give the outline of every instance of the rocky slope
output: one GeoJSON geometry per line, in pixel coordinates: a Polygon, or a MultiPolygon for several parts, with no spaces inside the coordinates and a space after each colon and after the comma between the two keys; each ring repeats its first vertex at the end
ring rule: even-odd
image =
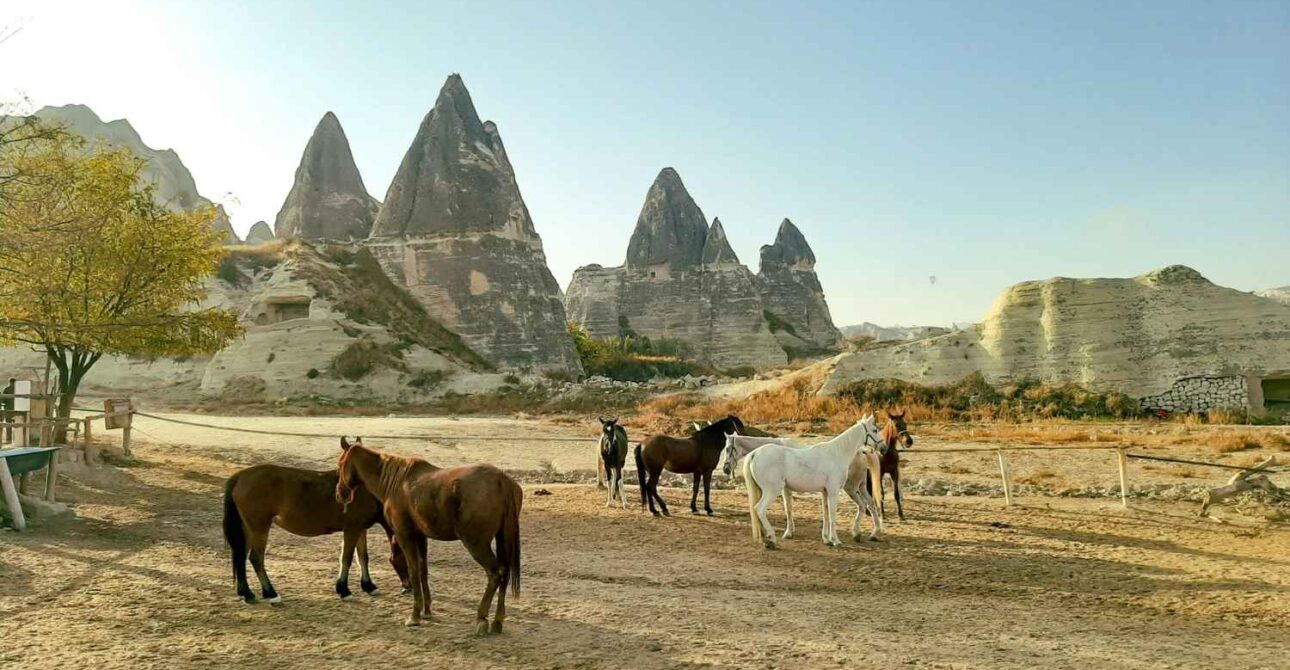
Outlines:
{"type": "Polygon", "coordinates": [[[822,287],[814,269],[816,258],[802,233],[789,219],[783,219],[773,244],[761,247],[757,287],[776,338],[786,351],[807,354],[836,351],[842,347],[842,334],[833,323],[822,287]]]}
{"type": "Polygon", "coordinates": [[[432,316],[456,332],[475,350],[503,367],[574,372],[581,368],[567,331],[560,290],[547,265],[541,241],[522,197],[495,123],[481,121],[459,75],[451,75],[443,87],[433,109],[426,115],[390,186],[374,225],[369,247],[392,278],[407,288],[432,316]]]}
{"type": "Polygon", "coordinates": [[[622,266],[610,268],[594,265],[579,268],[574,274],[564,302],[570,318],[598,338],[632,334],[657,339],[672,338],[688,344],[695,358],[723,368],[746,366],[765,368],[786,363],[786,355],[769,329],[754,275],[738,261],[719,220],[710,227],[674,169],[666,168],[661,171],[646,196],[622,266]]]}
{"type": "Polygon", "coordinates": [[[299,238],[314,240],[346,240],[368,238],[380,204],[367,193],[353,158],[347,138],[336,116],[328,111],[319,122],[307,144],[296,172],[293,185],[275,220],[276,235],[282,239],[299,238]]]}
{"type": "MultiPolygon", "coordinates": [[[[299,241],[281,249],[246,249],[232,252],[224,268],[207,285],[208,297],[201,305],[231,309],[238,313],[246,335],[212,356],[150,360],[106,356],[91,370],[82,389],[86,394],[126,394],[175,401],[220,399],[235,403],[289,399],[315,404],[349,400],[389,402],[418,402],[450,391],[467,392],[500,387],[504,380],[455,336],[429,317],[406,292],[389,281],[371,256],[358,247],[317,248],[299,241]]],[[[12,373],[44,364],[41,355],[19,348],[0,350],[0,369],[12,373]]]]}
{"type": "MultiPolygon", "coordinates": [[[[126,148],[145,160],[142,178],[155,186],[155,200],[173,211],[194,211],[203,207],[209,207],[214,204],[199,193],[192,175],[176,153],[170,149],[157,150],[147,146],[132,125],[125,118],[104,123],[88,106],[72,104],[63,106],[45,106],[34,114],[41,119],[65,125],[69,131],[92,140],[100,140],[110,147],[126,148]]],[[[214,227],[223,232],[231,244],[239,241],[222,206],[217,206],[214,227]]]]}
{"type": "Polygon", "coordinates": [[[868,337],[880,342],[891,341],[914,341],[942,335],[949,333],[952,329],[943,327],[931,326],[891,326],[887,327],[869,322],[859,324],[842,326],[840,330],[844,336],[849,338],[862,337],[868,337]]]}
{"type": "Polygon", "coordinates": [[[1290,285],[1285,287],[1275,288],[1259,292],[1257,295],[1277,301],[1290,306],[1290,285]]]}
{"type": "Polygon", "coordinates": [[[842,355],[822,392],[835,392],[856,379],[897,378],[927,384],[949,383],[979,372],[992,384],[1031,379],[1057,383],[1073,382],[1096,391],[1120,391],[1136,398],[1155,400],[1198,393],[1220,393],[1235,377],[1290,377],[1290,307],[1258,296],[1215,285],[1190,268],[1174,265],[1130,279],[1054,279],[1021,283],[1002,292],[984,321],[971,329],[911,343],[842,355]]]}

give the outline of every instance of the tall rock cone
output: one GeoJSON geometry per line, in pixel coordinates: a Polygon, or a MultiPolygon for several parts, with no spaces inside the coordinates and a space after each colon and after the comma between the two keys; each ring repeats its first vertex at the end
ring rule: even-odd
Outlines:
{"type": "Polygon", "coordinates": [[[707,236],[703,246],[702,255],[702,263],[706,266],[719,265],[725,263],[739,264],[738,257],[731,246],[725,233],[724,228],[719,219],[714,219],[712,226],[708,229],[707,236]]]}
{"type": "Polygon", "coordinates": [[[785,364],[786,354],[770,331],[752,273],[739,262],[720,220],[714,220],[711,229],[674,169],[664,168],[650,187],[632,236],[624,266],[609,268],[593,265],[576,270],[564,300],[570,318],[583,326],[592,337],[639,335],[655,340],[668,339],[683,341],[695,358],[722,368],[745,367],[764,368],[785,364]]]}
{"type": "Polygon", "coordinates": [[[701,263],[708,227],[704,214],[692,198],[675,169],[668,167],[661,170],[648,191],[629,244],[625,265],[635,267],[641,267],[666,263],[677,268],[693,266],[701,263]]]}
{"type": "Polygon", "coordinates": [[[777,338],[788,353],[807,355],[821,351],[833,351],[842,347],[843,337],[833,323],[823,290],[814,269],[816,258],[811,248],[798,228],[789,219],[784,219],[779,228],[774,243],[761,247],[759,272],[757,276],[758,290],[777,338]]]}
{"type": "Polygon", "coordinates": [[[265,221],[258,221],[249,230],[244,242],[249,245],[260,245],[271,241],[275,239],[274,232],[265,221]]]}
{"type": "Polygon", "coordinates": [[[292,238],[342,240],[366,239],[370,233],[379,205],[367,192],[353,158],[347,138],[336,116],[330,110],[320,120],[307,144],[296,172],[294,183],[275,220],[276,236],[283,239],[292,238]]]}
{"type": "Polygon", "coordinates": [[[571,372],[582,369],[568,333],[560,289],[548,268],[542,244],[523,199],[495,123],[481,121],[459,75],[453,74],[443,86],[433,109],[426,115],[391,184],[373,228],[369,246],[388,274],[405,285],[431,315],[461,336],[475,350],[504,367],[571,372]]]}

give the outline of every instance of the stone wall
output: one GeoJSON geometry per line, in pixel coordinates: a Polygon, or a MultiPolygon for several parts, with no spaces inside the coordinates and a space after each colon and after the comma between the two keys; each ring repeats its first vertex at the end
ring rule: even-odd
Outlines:
{"type": "Polygon", "coordinates": [[[1141,398],[1141,407],[1146,411],[1162,410],[1173,413],[1203,412],[1220,409],[1245,409],[1249,403],[1249,394],[1246,376],[1230,376],[1214,377],[1203,376],[1179,379],[1171,388],[1162,394],[1141,398]]]}

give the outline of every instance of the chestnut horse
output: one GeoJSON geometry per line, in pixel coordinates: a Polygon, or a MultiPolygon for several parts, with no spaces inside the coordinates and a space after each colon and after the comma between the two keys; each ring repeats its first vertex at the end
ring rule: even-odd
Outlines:
{"type": "Polygon", "coordinates": [[[745,434],[745,428],[740,419],[731,415],[694,432],[688,438],[677,438],[661,435],[650,436],[644,443],[636,445],[635,454],[643,507],[647,505],[656,518],[660,513],[655,507],[655,500],[660,505],[662,515],[670,516],[670,512],[657,490],[663,469],[680,474],[694,474],[691,504],[691,512],[697,514],[697,497],[700,481],[704,482],[705,514],[713,517],[713,511],[710,505],[710,486],[712,473],[721,459],[728,433],[745,434]]]}
{"type": "Polygon", "coordinates": [[[246,468],[229,477],[224,488],[224,535],[232,551],[232,568],[239,596],[248,604],[256,600],[247,582],[246,565],[248,555],[259,579],[264,598],[274,605],[282,601],[266,574],[264,560],[270,526],[274,524],[295,535],[312,537],[340,532],[344,532],[339,572],[335,585],[336,593],[343,599],[349,598],[348,574],[356,547],[361,569],[361,586],[364,593],[374,594],[377,588],[370,578],[366,534],[370,526],[378,524],[384,528],[391,544],[391,563],[403,584],[407,586],[407,573],[402,554],[383,516],[380,503],[370,494],[358,495],[350,506],[344,508],[335,499],[334,492],[338,482],[338,470],[322,472],[266,464],[246,468]]]}
{"type": "MultiPolygon", "coordinates": [[[[902,496],[900,489],[900,459],[897,443],[903,441],[906,449],[913,448],[914,440],[908,429],[904,419],[906,412],[897,414],[888,409],[886,423],[881,434],[882,441],[879,447],[879,459],[880,469],[879,478],[880,488],[884,475],[889,475],[892,481],[899,520],[904,521],[902,496]]],[[[885,492],[881,489],[876,495],[881,513],[885,520],[885,492]]],[[[866,487],[870,494],[874,495],[872,479],[866,479],[866,487]]]]}
{"type": "Polygon", "coordinates": [[[505,600],[508,584],[515,595],[520,593],[520,516],[524,493],[519,485],[500,470],[487,464],[441,469],[421,459],[391,455],[364,447],[360,437],[350,444],[343,437],[335,499],[350,505],[364,489],[384,504],[385,516],[406,558],[415,606],[405,625],[416,626],[431,615],[431,593],[428,582],[427,538],[444,541],[459,540],[488,575],[488,583],[478,608],[476,634],[501,633],[505,616],[505,600]],[[490,629],[487,617],[495,592],[498,596],[496,614],[490,629]]]}

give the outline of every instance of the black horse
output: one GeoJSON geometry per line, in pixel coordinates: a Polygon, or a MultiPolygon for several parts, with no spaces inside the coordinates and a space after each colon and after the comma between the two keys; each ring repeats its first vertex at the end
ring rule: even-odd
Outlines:
{"type": "Polygon", "coordinates": [[[653,503],[658,502],[662,515],[670,515],[666,504],[657,492],[658,482],[664,469],[680,474],[694,474],[691,504],[691,512],[697,514],[697,495],[701,478],[704,486],[705,510],[708,516],[714,515],[710,503],[710,485],[712,473],[719,462],[725,445],[726,435],[730,433],[745,434],[744,424],[736,417],[732,415],[700,429],[687,438],[677,438],[660,435],[652,436],[635,448],[635,457],[641,489],[642,507],[647,506],[656,517],[660,514],[653,503]]]}
{"type": "Polygon", "coordinates": [[[607,480],[608,495],[605,507],[611,507],[616,494],[620,500],[622,508],[626,508],[626,497],[623,487],[623,472],[628,451],[628,438],[625,429],[617,423],[618,418],[608,419],[603,418],[599,418],[602,427],[598,445],[600,463],[607,480]]]}

